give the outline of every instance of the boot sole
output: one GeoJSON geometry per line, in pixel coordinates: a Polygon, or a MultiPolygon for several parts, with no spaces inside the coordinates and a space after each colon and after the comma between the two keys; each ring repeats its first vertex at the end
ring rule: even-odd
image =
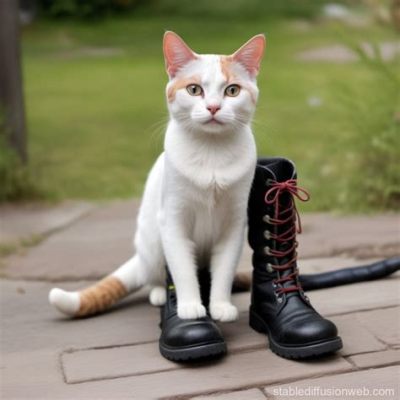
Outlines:
{"type": "Polygon", "coordinates": [[[221,357],[226,354],[227,350],[226,345],[224,342],[205,344],[196,346],[177,348],[172,348],[167,346],[160,342],[159,345],[159,349],[162,356],[169,360],[177,362],[190,362],[205,359],[211,358],[213,359],[221,357]]]}
{"type": "Polygon", "coordinates": [[[262,319],[254,311],[250,311],[250,318],[249,323],[251,328],[260,333],[266,334],[268,337],[270,348],[274,353],[284,358],[293,359],[298,359],[315,358],[335,352],[339,350],[343,347],[342,341],[340,337],[336,337],[328,340],[324,340],[310,343],[306,345],[296,346],[288,346],[277,343],[273,338],[268,327],[262,319]]]}

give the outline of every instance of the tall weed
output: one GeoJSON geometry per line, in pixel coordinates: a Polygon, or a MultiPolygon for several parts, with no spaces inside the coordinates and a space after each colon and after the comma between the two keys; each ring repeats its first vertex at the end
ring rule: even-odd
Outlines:
{"type": "Polygon", "coordinates": [[[371,55],[359,47],[355,48],[360,60],[360,67],[366,68],[370,71],[372,78],[356,89],[341,91],[341,98],[344,126],[348,133],[342,147],[347,154],[346,163],[342,170],[346,172],[343,177],[344,189],[341,201],[347,204],[349,209],[362,211],[367,209],[382,210],[395,210],[400,208],[400,81],[396,71],[399,71],[399,60],[390,63],[383,61],[379,49],[375,46],[371,55]]]}

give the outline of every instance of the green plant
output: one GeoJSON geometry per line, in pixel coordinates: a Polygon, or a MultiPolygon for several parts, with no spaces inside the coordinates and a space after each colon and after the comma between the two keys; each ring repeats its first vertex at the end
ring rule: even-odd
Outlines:
{"type": "Polygon", "coordinates": [[[35,184],[32,175],[27,166],[23,165],[15,152],[10,147],[7,142],[5,129],[0,117],[0,202],[30,199],[41,197],[41,192],[35,184]]]}
{"type": "Polygon", "coordinates": [[[125,11],[130,9],[137,5],[138,0],[39,0],[40,9],[45,15],[58,18],[61,17],[67,17],[90,18],[102,16],[110,12],[125,11]]]}
{"type": "Polygon", "coordinates": [[[343,110],[344,120],[348,122],[346,128],[350,133],[343,143],[346,149],[354,149],[347,153],[347,165],[345,169],[344,179],[345,189],[342,201],[348,203],[351,209],[363,209],[370,208],[383,210],[392,209],[399,209],[400,198],[400,81],[394,71],[399,67],[397,62],[390,64],[383,61],[377,47],[373,48],[372,54],[367,54],[365,49],[354,48],[360,59],[360,64],[370,71],[372,77],[356,90],[342,92],[343,110]]]}

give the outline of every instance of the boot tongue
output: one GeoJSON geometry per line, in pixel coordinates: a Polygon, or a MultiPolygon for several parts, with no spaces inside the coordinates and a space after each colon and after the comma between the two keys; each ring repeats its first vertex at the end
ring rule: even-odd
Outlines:
{"type": "MultiPolygon", "coordinates": [[[[277,158],[275,159],[259,160],[260,167],[264,170],[264,175],[266,179],[272,179],[278,182],[283,182],[292,179],[296,179],[296,172],[294,164],[290,160],[277,158]]],[[[280,213],[289,207],[294,200],[289,192],[283,192],[279,198],[280,213]]],[[[277,247],[282,251],[285,251],[293,245],[294,239],[287,242],[279,243],[277,247]]],[[[289,229],[295,222],[290,220],[289,222],[278,227],[278,233],[281,234],[289,229]]],[[[279,263],[282,265],[286,263],[293,258],[295,250],[288,255],[289,256],[279,258],[279,263]]],[[[296,265],[293,262],[293,268],[289,268],[279,273],[282,278],[292,273],[296,265]]],[[[283,283],[283,287],[289,287],[296,284],[296,280],[291,280],[283,283]]],[[[293,292],[288,294],[289,298],[297,293],[293,292]]]]}
{"type": "MultiPolygon", "coordinates": [[[[275,157],[277,158],[265,158],[267,159],[258,158],[257,167],[259,175],[266,185],[269,186],[268,180],[271,179],[278,182],[283,182],[297,178],[295,166],[293,162],[287,159],[275,157]]],[[[280,213],[291,206],[291,202],[294,201],[291,194],[287,192],[283,192],[279,197],[279,205],[280,213]]],[[[288,240],[290,241],[277,243],[277,249],[284,251],[291,247],[294,243],[294,239],[288,240]]],[[[289,222],[279,226],[276,233],[281,234],[287,231],[296,221],[289,221],[289,222]]],[[[285,257],[276,258],[281,266],[294,257],[294,251],[285,257]]],[[[293,267],[283,271],[279,272],[281,278],[285,277],[292,273],[297,264],[293,261],[293,267]]],[[[295,279],[282,283],[282,287],[289,287],[297,284],[295,279]]],[[[297,296],[298,292],[292,292],[287,294],[287,297],[297,296]]]]}
{"type": "MultiPolygon", "coordinates": [[[[286,242],[277,243],[277,248],[281,251],[285,251],[289,249],[293,244],[295,239],[291,239],[286,242]]],[[[295,248],[294,250],[284,257],[279,258],[279,264],[281,265],[285,264],[294,258],[294,254],[296,250],[295,248]]],[[[296,266],[296,262],[294,262],[290,268],[284,270],[279,273],[282,278],[287,276],[293,272],[296,266]]],[[[289,222],[284,224],[278,228],[278,232],[281,233],[286,231],[296,222],[289,222]]],[[[289,287],[297,284],[296,283],[295,279],[288,281],[283,283],[283,287],[289,287]]],[[[281,204],[285,204],[287,199],[281,199],[281,204]]],[[[285,194],[280,197],[286,197],[286,192],[285,194]]]]}

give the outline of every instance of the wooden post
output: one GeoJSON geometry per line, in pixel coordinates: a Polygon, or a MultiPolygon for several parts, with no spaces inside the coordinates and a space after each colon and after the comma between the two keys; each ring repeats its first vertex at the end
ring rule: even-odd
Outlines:
{"type": "Polygon", "coordinates": [[[16,152],[24,164],[27,160],[25,118],[22,84],[22,76],[20,58],[19,25],[18,6],[18,0],[0,0],[0,109],[4,116],[5,131],[10,145],[16,152]]]}

